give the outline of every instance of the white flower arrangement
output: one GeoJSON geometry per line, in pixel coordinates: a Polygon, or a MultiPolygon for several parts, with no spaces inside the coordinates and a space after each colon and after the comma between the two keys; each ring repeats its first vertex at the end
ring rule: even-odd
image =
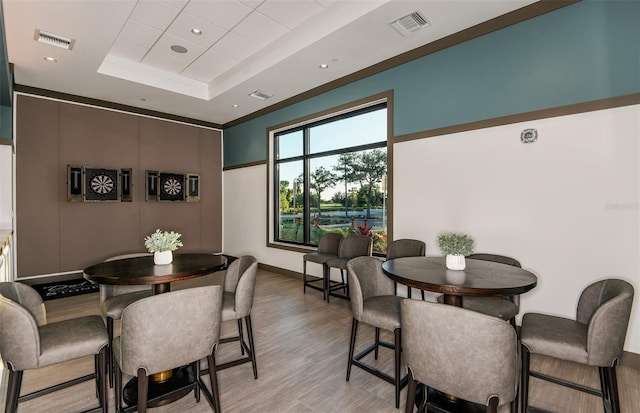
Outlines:
{"type": "Polygon", "coordinates": [[[160,231],[158,228],[154,233],[149,236],[145,237],[145,246],[148,250],[151,253],[167,251],[173,251],[184,245],[180,240],[181,234],[173,231],[170,232],[166,231],[160,231]]]}

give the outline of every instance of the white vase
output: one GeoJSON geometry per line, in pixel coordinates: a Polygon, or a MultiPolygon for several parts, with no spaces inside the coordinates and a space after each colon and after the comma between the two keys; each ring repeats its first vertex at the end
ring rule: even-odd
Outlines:
{"type": "Polygon", "coordinates": [[[157,265],[163,265],[170,264],[172,261],[173,257],[171,249],[166,251],[156,252],[154,254],[154,263],[157,265]]]}
{"type": "Polygon", "coordinates": [[[455,254],[448,254],[446,257],[446,265],[448,269],[453,270],[464,270],[466,266],[465,257],[464,255],[459,254],[453,255],[455,254]]]}

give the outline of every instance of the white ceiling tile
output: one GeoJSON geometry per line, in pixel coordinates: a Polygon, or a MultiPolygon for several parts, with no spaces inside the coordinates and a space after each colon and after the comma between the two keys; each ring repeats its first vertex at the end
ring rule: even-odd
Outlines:
{"type": "Polygon", "coordinates": [[[265,46],[284,35],[289,31],[285,26],[257,12],[254,12],[248,16],[234,28],[232,31],[242,37],[265,46]]]}
{"type": "Polygon", "coordinates": [[[230,32],[226,35],[211,48],[213,50],[224,54],[238,60],[243,60],[257,52],[261,47],[258,43],[252,42],[232,32],[230,32]]]}
{"type": "Polygon", "coordinates": [[[141,63],[163,70],[173,73],[178,73],[182,71],[190,62],[184,60],[175,58],[162,53],[151,50],[145,57],[141,63]]]}
{"type": "Polygon", "coordinates": [[[251,8],[235,0],[193,0],[185,7],[184,11],[192,15],[197,16],[202,19],[228,30],[232,28],[253,11],[251,8]]]}
{"type": "Polygon", "coordinates": [[[292,29],[310,18],[324,9],[319,4],[312,0],[299,0],[295,1],[285,0],[267,0],[258,7],[257,11],[277,22],[291,29],[292,29]]]}
{"type": "Polygon", "coordinates": [[[189,1],[190,0],[161,0],[159,1],[181,11],[184,7],[189,1]]]}
{"type": "Polygon", "coordinates": [[[117,41],[113,46],[109,52],[109,55],[113,55],[118,57],[136,62],[140,62],[146,54],[150,48],[144,46],[133,44],[123,41],[117,41]]]}
{"type": "Polygon", "coordinates": [[[197,44],[208,48],[211,45],[219,40],[227,31],[224,29],[209,22],[205,21],[187,13],[181,13],[168,28],[167,33],[182,38],[191,43],[197,44]],[[190,31],[195,28],[201,30],[202,34],[200,35],[195,35],[190,31]]]}
{"type": "Polygon", "coordinates": [[[209,50],[190,65],[182,71],[181,75],[203,82],[210,82],[234,66],[239,63],[239,61],[223,54],[213,50],[209,50]]]}
{"type": "Polygon", "coordinates": [[[258,6],[264,2],[264,0],[240,0],[240,2],[252,8],[252,9],[256,9],[258,6]]]}
{"type": "Polygon", "coordinates": [[[120,33],[118,37],[118,42],[134,44],[150,48],[162,34],[162,30],[157,29],[152,27],[132,20],[128,20],[120,33]]]}
{"type": "Polygon", "coordinates": [[[153,51],[184,61],[191,62],[197,58],[206,51],[206,47],[185,41],[184,39],[165,33],[152,48],[153,51]],[[178,45],[185,47],[188,51],[185,53],[178,53],[171,50],[171,46],[178,45]]]}
{"type": "Polygon", "coordinates": [[[171,23],[180,11],[180,10],[155,0],[141,0],[137,2],[136,6],[131,14],[130,19],[134,20],[152,27],[163,30],[171,23]]]}

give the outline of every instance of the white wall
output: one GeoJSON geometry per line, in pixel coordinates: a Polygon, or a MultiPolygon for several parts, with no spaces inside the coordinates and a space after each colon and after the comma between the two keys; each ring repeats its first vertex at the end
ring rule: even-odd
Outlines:
{"type": "MultiPolygon", "coordinates": [[[[619,277],[631,282],[640,297],[640,223],[639,214],[640,170],[640,105],[549,119],[394,144],[394,238],[416,238],[427,242],[427,255],[440,255],[436,242],[437,234],[443,231],[465,231],[476,239],[476,251],[510,255],[521,261],[523,267],[538,275],[538,287],[522,296],[520,313],[536,311],[574,318],[579,293],[586,285],[606,277],[619,277]],[[520,133],[525,128],[537,128],[539,137],[535,144],[521,144],[520,133]]],[[[254,254],[261,263],[302,272],[302,254],[266,247],[266,165],[224,171],[224,252],[231,255],[254,254]]],[[[636,297],[625,349],[640,354],[640,299],[636,297]]],[[[321,267],[310,265],[310,272],[319,275],[321,267]]]]}

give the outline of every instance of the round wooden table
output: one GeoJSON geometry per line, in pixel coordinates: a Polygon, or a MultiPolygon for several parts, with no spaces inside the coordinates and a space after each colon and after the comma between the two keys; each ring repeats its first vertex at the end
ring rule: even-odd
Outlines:
{"type": "Polygon", "coordinates": [[[489,261],[466,259],[466,270],[447,270],[445,257],[407,257],[389,260],[382,264],[383,271],[393,280],[402,284],[419,289],[442,293],[446,304],[462,306],[462,296],[505,296],[518,295],[533,289],[537,283],[537,277],[528,271],[517,267],[489,261]]]}
{"type": "MultiPolygon", "coordinates": [[[[153,255],[102,262],[83,269],[84,278],[94,283],[113,285],[152,285],[154,294],[169,292],[171,283],[199,277],[221,270],[226,266],[227,260],[223,255],[218,255],[199,253],[182,253],[174,254],[172,263],[164,265],[155,265],[153,255]]],[[[160,398],[157,402],[149,403],[149,407],[160,406],[174,401],[189,393],[191,389],[176,394],[175,389],[185,388],[195,381],[190,368],[182,367],[171,371],[158,373],[151,376],[149,382],[148,399],[160,398]],[[171,396],[162,398],[164,394],[174,392],[171,396]]],[[[133,378],[125,386],[123,394],[124,401],[129,405],[137,404],[137,378],[133,378]]]]}
{"type": "MultiPolygon", "coordinates": [[[[382,264],[383,271],[394,281],[412,287],[444,294],[444,303],[462,307],[463,296],[505,296],[518,295],[533,289],[537,283],[537,277],[528,271],[509,265],[482,260],[466,259],[466,270],[447,270],[445,257],[407,257],[389,260],[382,264]]],[[[473,413],[485,412],[485,407],[442,393],[430,388],[428,392],[429,405],[444,407],[446,411],[473,413]]],[[[420,405],[424,397],[424,386],[419,386],[416,398],[416,405],[420,405]]]]}

